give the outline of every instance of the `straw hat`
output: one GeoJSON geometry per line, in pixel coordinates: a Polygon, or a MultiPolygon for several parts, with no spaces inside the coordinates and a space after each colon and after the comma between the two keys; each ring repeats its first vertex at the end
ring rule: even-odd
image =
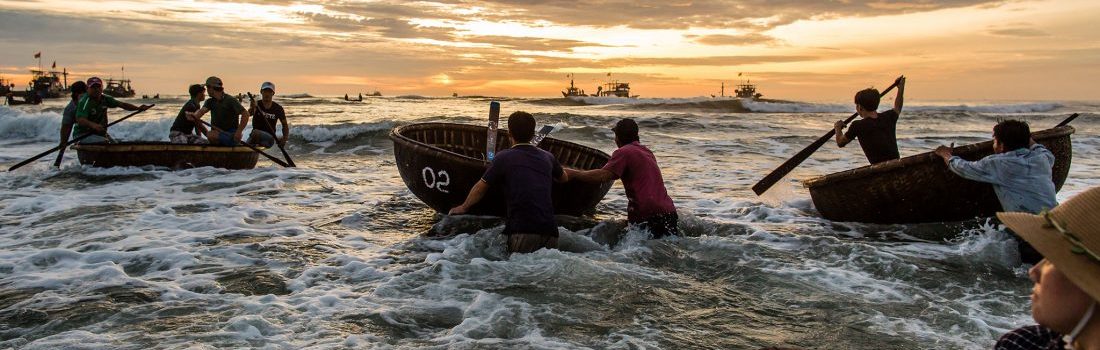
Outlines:
{"type": "Polygon", "coordinates": [[[1096,300],[1100,300],[1100,186],[1085,191],[1047,212],[1036,215],[1025,213],[998,213],[997,216],[1010,228],[1029,243],[1068,277],[1071,281],[1096,300]]]}

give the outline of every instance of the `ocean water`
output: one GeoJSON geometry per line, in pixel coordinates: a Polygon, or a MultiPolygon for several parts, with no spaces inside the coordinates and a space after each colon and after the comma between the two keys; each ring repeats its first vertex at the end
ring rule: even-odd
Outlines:
{"type": "MultiPolygon", "coordinates": [[[[287,170],[262,158],[253,170],[123,168],[99,169],[80,166],[71,151],[61,169],[52,169],[53,155],[13,172],[0,173],[0,348],[34,349],[263,348],[278,349],[419,348],[550,349],[751,349],[775,345],[813,349],[985,349],[1008,329],[1031,323],[1028,301],[1031,285],[1007,235],[997,223],[978,219],[960,224],[873,225],[825,220],[816,212],[800,180],[866,164],[859,147],[828,144],[762,198],[748,188],[761,177],[851,113],[850,105],[689,99],[500,99],[504,115],[516,110],[531,111],[540,123],[558,127],[554,137],[613,152],[611,126],[622,116],[639,120],[642,141],[655,152],[680,215],[684,236],[648,241],[645,232],[627,231],[615,247],[598,243],[625,218],[626,197],[618,182],[590,218],[566,219],[574,230],[561,226],[562,249],[507,256],[498,219],[440,216],[418,201],[398,176],[387,132],[395,126],[432,120],[484,125],[490,98],[381,97],[358,102],[302,94],[280,98],[294,127],[289,150],[299,167],[287,170]]],[[[929,151],[939,144],[984,142],[998,118],[1020,118],[1037,130],[1052,126],[1074,111],[1084,114],[1073,123],[1073,165],[1059,201],[1100,183],[1100,104],[1077,102],[923,102],[911,97],[897,129],[902,156],[929,151]]],[[[56,144],[62,100],[38,106],[0,107],[0,165],[9,166],[56,144]]],[[[119,140],[163,140],[183,98],[159,100],[156,108],[110,128],[119,140]]]]}

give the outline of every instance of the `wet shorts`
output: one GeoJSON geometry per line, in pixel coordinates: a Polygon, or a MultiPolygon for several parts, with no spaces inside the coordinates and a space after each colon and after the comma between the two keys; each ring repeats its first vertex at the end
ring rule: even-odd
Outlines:
{"type": "Polygon", "coordinates": [[[248,141],[251,144],[255,146],[270,147],[274,145],[275,141],[275,137],[271,134],[265,131],[259,130],[253,130],[250,137],[248,141]]]}
{"type": "Polygon", "coordinates": [[[631,222],[632,225],[638,225],[643,229],[649,230],[654,239],[671,235],[674,236],[679,235],[678,222],[678,217],[677,213],[668,213],[666,214],[660,214],[646,219],[640,222],[631,222]]]}

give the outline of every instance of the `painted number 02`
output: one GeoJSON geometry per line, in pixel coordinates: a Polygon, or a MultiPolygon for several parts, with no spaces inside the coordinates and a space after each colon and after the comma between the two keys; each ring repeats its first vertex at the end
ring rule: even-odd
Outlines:
{"type": "Polygon", "coordinates": [[[431,167],[425,167],[422,171],[422,175],[424,182],[427,187],[436,189],[443,193],[449,193],[449,191],[444,188],[450,184],[450,178],[448,173],[444,170],[436,172],[431,167]]]}

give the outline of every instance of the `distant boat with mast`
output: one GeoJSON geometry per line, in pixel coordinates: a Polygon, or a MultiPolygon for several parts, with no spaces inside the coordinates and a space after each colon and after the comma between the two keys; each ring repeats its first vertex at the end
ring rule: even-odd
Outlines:
{"type": "Polygon", "coordinates": [[[566,76],[570,78],[570,84],[567,90],[561,92],[564,98],[575,97],[587,97],[588,95],[582,90],[575,87],[574,82],[575,74],[570,74],[566,76]]]}
{"type": "Polygon", "coordinates": [[[32,79],[28,86],[28,93],[37,95],[38,98],[42,99],[59,98],[67,94],[68,90],[67,78],[68,74],[66,68],[61,71],[47,71],[39,69],[31,69],[32,79]]]}
{"type": "MultiPolygon", "coordinates": [[[[732,97],[743,99],[759,100],[763,95],[757,92],[757,86],[751,83],[751,80],[746,79],[741,84],[737,84],[732,97]]],[[[726,97],[724,90],[724,83],[722,81],[719,95],[711,95],[711,98],[726,97]]],[[[743,76],[739,72],[738,77],[743,76]]]]}
{"type": "MultiPolygon", "coordinates": [[[[617,80],[609,80],[609,81],[601,86],[598,87],[596,96],[603,97],[637,98],[640,95],[631,95],[629,83],[621,82],[617,80]]],[[[611,72],[606,75],[611,78],[611,72]]]]}
{"type": "Polygon", "coordinates": [[[127,79],[122,79],[116,80],[110,78],[106,80],[103,93],[116,98],[126,98],[135,96],[136,92],[131,88],[131,80],[127,79]]]}

